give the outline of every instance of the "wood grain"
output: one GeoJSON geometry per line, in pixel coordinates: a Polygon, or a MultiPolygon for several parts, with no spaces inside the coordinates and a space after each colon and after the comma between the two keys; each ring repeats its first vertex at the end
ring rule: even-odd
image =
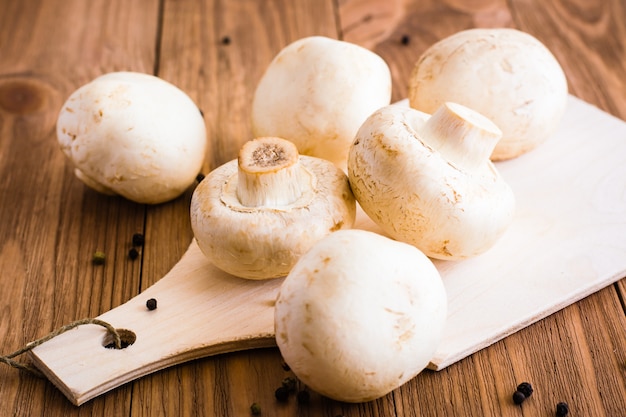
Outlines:
{"type": "MultiPolygon", "coordinates": [[[[321,34],[365,44],[388,60],[394,76],[394,100],[404,98],[409,71],[420,53],[434,41],[464,28],[509,26],[528,31],[549,45],[566,70],[572,93],[625,120],[626,9],[622,0],[471,0],[393,0],[286,1],[154,0],[68,0],[0,0],[0,272],[0,352],[7,352],[74,319],[96,315],[126,301],[167,272],[183,253],[191,235],[186,215],[189,193],[174,202],[150,208],[95,194],[76,181],[56,145],[54,131],[56,115],[65,98],[81,84],[106,71],[122,69],[154,72],[186,89],[204,111],[212,148],[204,172],[230,159],[249,134],[247,123],[250,95],[266,64],[285,43],[308,34],[321,34]],[[130,264],[125,255],[133,232],[146,231],[143,259],[130,264]],[[96,268],[88,261],[96,248],[108,252],[106,266],[96,268]],[[220,42],[226,35],[232,41],[227,45],[220,42]]],[[[252,401],[259,402],[266,416],[407,416],[430,415],[488,416],[552,415],[555,401],[568,400],[573,415],[624,416],[626,331],[625,305],[626,284],[624,280],[438,373],[425,372],[399,390],[376,402],[354,405],[336,403],[312,394],[309,405],[276,403],[272,391],[289,372],[283,371],[279,353],[274,349],[235,353],[202,360],[160,372],[75,408],[48,383],[0,366],[0,396],[9,416],[172,416],[246,416],[252,401]],[[532,381],[537,391],[521,408],[513,405],[509,395],[521,380],[532,381]]]]}
{"type": "Polygon", "coordinates": [[[112,339],[100,326],[83,326],[60,335],[32,350],[36,365],[74,404],[79,405],[119,386],[164,368],[202,357],[241,350],[275,346],[273,326],[273,307],[282,279],[259,281],[238,279],[219,270],[208,261],[194,240],[179,262],[159,281],[129,301],[96,317],[120,330],[120,337],[130,345],[119,349],[103,349],[112,339]],[[146,307],[149,299],[157,300],[156,308],[151,311],[146,307]]]}
{"type": "MultiPolygon", "coordinates": [[[[100,1],[86,2],[80,1],[44,1],[2,2],[0,17],[0,148],[0,193],[2,200],[0,207],[0,251],[3,265],[11,265],[14,275],[1,274],[3,323],[13,336],[0,341],[1,352],[8,352],[72,320],[96,315],[121,303],[138,291],[141,265],[129,262],[126,255],[128,242],[134,231],[143,229],[144,208],[116,198],[105,197],[88,190],[76,180],[56,142],[55,123],[60,106],[74,89],[102,72],[123,69],[150,71],[154,64],[158,3],[151,1],[100,1]],[[97,267],[90,263],[94,250],[103,250],[107,255],[106,265],[97,267]]],[[[9,406],[10,415],[61,415],[77,411],[44,381],[23,376],[9,369],[2,369],[0,399],[9,406]]],[[[108,397],[90,404],[81,412],[105,415],[125,415],[130,406],[130,389],[122,389],[108,397]]]]}
{"type": "Polygon", "coordinates": [[[570,91],[578,97],[593,103],[604,110],[622,119],[626,118],[626,88],[624,81],[626,74],[626,46],[618,40],[626,38],[626,27],[621,23],[626,15],[626,4],[622,1],[614,0],[595,2],[575,2],[561,0],[542,4],[538,11],[535,2],[525,1],[514,2],[512,13],[517,17],[518,23],[523,29],[536,36],[550,48],[564,68],[569,81],[570,91]],[[528,13],[532,7],[533,13],[528,13]]]}
{"type": "Polygon", "coordinates": [[[339,15],[341,23],[342,39],[368,47],[386,60],[391,69],[393,82],[392,102],[398,101],[407,97],[408,77],[419,56],[431,45],[437,41],[458,31],[474,27],[508,27],[513,25],[507,1],[501,0],[482,0],[465,2],[461,0],[428,0],[424,1],[396,0],[393,11],[379,8],[377,0],[346,0],[339,3],[339,15]],[[380,34],[380,28],[384,28],[384,34],[380,34]]]}

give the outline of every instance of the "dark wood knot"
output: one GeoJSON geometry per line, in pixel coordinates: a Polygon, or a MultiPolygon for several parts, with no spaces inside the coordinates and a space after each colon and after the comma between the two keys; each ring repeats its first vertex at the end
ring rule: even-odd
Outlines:
{"type": "Polygon", "coordinates": [[[32,82],[21,80],[11,80],[0,84],[0,109],[14,114],[23,115],[36,112],[42,108],[46,102],[46,95],[42,87],[32,82]]]}

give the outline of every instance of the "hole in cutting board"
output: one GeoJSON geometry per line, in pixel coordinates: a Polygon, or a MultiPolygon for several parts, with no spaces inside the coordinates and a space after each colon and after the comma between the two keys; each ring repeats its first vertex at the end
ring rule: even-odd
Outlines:
{"type": "MultiPolygon", "coordinates": [[[[136,340],[136,334],[132,331],[125,329],[116,329],[120,337],[121,343],[121,348],[123,349],[133,344],[136,340]]],[[[115,343],[113,335],[111,333],[107,333],[103,340],[103,346],[108,349],[115,349],[115,343]]]]}

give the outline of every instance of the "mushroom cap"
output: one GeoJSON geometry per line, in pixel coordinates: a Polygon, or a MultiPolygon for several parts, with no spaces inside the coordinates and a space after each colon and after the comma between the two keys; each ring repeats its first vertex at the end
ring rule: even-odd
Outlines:
{"type": "Polygon", "coordinates": [[[355,133],[366,118],[375,110],[390,103],[391,95],[391,77],[389,67],[379,55],[355,44],[319,36],[312,36],[295,41],[281,50],[269,65],[257,86],[252,102],[252,129],[254,136],[278,136],[289,140],[296,144],[300,154],[314,156],[329,160],[340,166],[345,165],[348,150],[355,133]]]}
{"type": "Polygon", "coordinates": [[[222,270],[236,276],[249,279],[267,279],[286,276],[299,257],[321,238],[337,230],[352,227],[356,214],[356,204],[345,173],[327,160],[300,155],[300,163],[311,175],[313,189],[292,204],[281,207],[245,207],[237,200],[235,188],[237,183],[237,160],[233,160],[211,171],[196,188],[192,196],[190,212],[192,228],[200,249],[213,264],[222,270]]]}
{"type": "Polygon", "coordinates": [[[152,75],[130,72],[113,72],[101,76],[73,92],[63,106],[57,119],[57,137],[63,151],[74,165],[77,177],[91,187],[101,192],[120,195],[130,200],[141,203],[161,203],[175,198],[184,192],[194,181],[203,164],[207,147],[205,122],[197,106],[185,93],[173,85],[152,75]]]}
{"type": "Polygon", "coordinates": [[[305,384],[321,394],[339,401],[352,402],[363,402],[381,397],[413,378],[427,366],[440,342],[446,318],[447,302],[446,293],[440,275],[431,261],[415,247],[366,231],[354,229],[339,231],[328,236],[317,243],[298,261],[281,286],[275,307],[275,327],[277,344],[284,359],[298,378],[305,384]]]}
{"type": "Polygon", "coordinates": [[[430,257],[441,259],[461,259],[476,256],[491,248],[512,222],[515,209],[515,199],[511,189],[488,158],[476,170],[468,171],[446,159],[420,132],[430,116],[414,109],[398,105],[390,105],[373,113],[359,130],[349,154],[348,165],[348,174],[353,193],[365,213],[388,235],[398,240],[414,245],[430,257]]]}
{"type": "Polygon", "coordinates": [[[418,110],[431,114],[444,102],[455,102],[466,106],[482,114],[494,122],[503,131],[503,136],[493,151],[492,160],[501,160],[513,158],[533,149],[549,138],[558,127],[566,108],[568,89],[565,74],[553,54],[538,40],[528,33],[509,28],[487,29],[480,28],[461,31],[439,41],[426,50],[417,61],[410,77],[408,94],[410,106],[418,110]]]}

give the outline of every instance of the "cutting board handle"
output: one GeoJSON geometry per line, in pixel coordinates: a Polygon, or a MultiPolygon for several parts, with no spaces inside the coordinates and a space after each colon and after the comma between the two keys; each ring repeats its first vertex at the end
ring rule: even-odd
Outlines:
{"type": "Polygon", "coordinates": [[[97,325],[83,325],[60,335],[35,348],[31,353],[34,365],[51,381],[55,384],[72,403],[79,405],[125,383],[170,366],[202,357],[246,349],[275,346],[273,308],[282,278],[263,281],[252,281],[231,276],[214,267],[202,253],[194,239],[179,262],[161,279],[145,291],[124,304],[97,317],[119,330],[122,340],[131,344],[121,349],[109,348],[113,336],[104,328],[97,325]],[[157,309],[147,309],[146,303],[151,297],[157,301],[157,309]]]}

